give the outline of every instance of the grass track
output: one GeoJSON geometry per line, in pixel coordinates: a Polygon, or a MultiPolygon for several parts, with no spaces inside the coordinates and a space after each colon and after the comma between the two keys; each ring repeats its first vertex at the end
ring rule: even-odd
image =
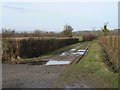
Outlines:
{"type": "Polygon", "coordinates": [[[114,73],[108,68],[110,67],[107,67],[104,61],[105,60],[103,51],[99,44],[95,41],[94,40],[91,44],[88,54],[77,64],[74,64],[74,63],[67,68],[61,76],[58,83],[56,83],[56,87],[65,87],[63,86],[67,85],[72,82],[76,82],[81,81],[85,83],[91,87],[94,88],[117,88],[118,86],[118,73],[114,73]]]}

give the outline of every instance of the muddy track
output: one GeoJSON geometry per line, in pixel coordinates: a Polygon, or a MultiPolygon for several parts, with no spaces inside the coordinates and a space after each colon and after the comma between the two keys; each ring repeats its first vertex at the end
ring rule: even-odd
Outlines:
{"type": "MultiPolygon", "coordinates": [[[[2,79],[3,78],[2,84],[3,88],[50,88],[54,87],[55,82],[58,80],[59,76],[61,76],[64,71],[65,69],[66,71],[67,65],[63,65],[47,66],[45,64],[41,65],[37,64],[38,65],[33,64],[35,65],[27,64],[3,64],[2,67],[3,71],[2,75],[3,75],[2,79]]],[[[74,56],[76,55],[70,56],[72,55],[66,55],[62,57],[59,55],[53,55],[52,57],[48,57],[47,59],[62,60],[66,60],[66,59],[71,61],[75,59],[79,58],[79,56],[74,56]]],[[[81,47],[77,46],[76,45],[75,49],[79,49],[81,47]]],[[[88,45],[88,43],[85,43],[86,47],[84,46],[85,49],[88,45]]],[[[77,85],[73,85],[79,87],[78,84],[74,83],[77,85]]],[[[82,87],[85,85],[81,85],[80,83],[80,87],[82,87]]]]}
{"type": "Polygon", "coordinates": [[[3,82],[2,84],[3,88],[29,88],[27,87],[32,88],[42,88],[51,87],[52,85],[56,80],[61,73],[65,70],[65,66],[49,66],[33,65],[15,65],[3,64],[3,82]]]}

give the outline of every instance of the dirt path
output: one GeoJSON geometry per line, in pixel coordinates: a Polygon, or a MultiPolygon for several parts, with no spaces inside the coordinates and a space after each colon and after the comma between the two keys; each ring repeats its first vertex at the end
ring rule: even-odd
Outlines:
{"type": "MultiPolygon", "coordinates": [[[[67,65],[63,65],[47,66],[45,64],[43,65],[37,65],[21,64],[3,64],[2,68],[3,70],[3,74],[2,72],[3,78],[2,77],[3,81],[2,84],[3,88],[50,88],[54,87],[54,85],[58,80],[59,76],[61,76],[64,71],[67,67],[67,65]]],[[[48,57],[47,59],[58,60],[58,61],[60,60],[64,61],[65,60],[73,61],[75,59],[80,57],[81,56],[72,55],[71,52],[67,55],[63,56],[57,55],[53,55],[52,57],[48,57]]],[[[86,87],[88,86],[84,85],[77,83],[79,84],[73,83],[70,85],[66,85],[65,87],[86,87]]],[[[79,49],[79,46],[77,46],[73,49],[79,49]]]]}
{"type": "Polygon", "coordinates": [[[49,66],[33,65],[15,65],[3,64],[3,80],[2,84],[3,88],[29,88],[27,87],[32,88],[44,88],[51,87],[54,85],[52,85],[57,79],[60,74],[64,71],[65,67],[66,66],[49,66]]]}

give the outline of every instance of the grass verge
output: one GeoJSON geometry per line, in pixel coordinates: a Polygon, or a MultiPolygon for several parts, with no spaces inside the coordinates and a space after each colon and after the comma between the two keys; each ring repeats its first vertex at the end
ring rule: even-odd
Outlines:
{"type": "Polygon", "coordinates": [[[104,54],[102,49],[99,44],[95,41],[92,42],[87,55],[77,64],[73,64],[69,66],[68,67],[60,77],[59,80],[59,82],[54,85],[57,87],[65,87],[65,85],[69,85],[72,82],[76,82],[78,85],[78,81],[80,81],[82,83],[86,84],[91,88],[118,88],[118,73],[115,73],[110,70],[109,67],[106,66],[105,61],[104,63],[105,58],[103,58],[104,54]]]}

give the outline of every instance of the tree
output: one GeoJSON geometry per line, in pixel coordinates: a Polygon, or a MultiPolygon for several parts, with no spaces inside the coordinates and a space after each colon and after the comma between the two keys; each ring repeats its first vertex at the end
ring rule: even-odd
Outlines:
{"type": "Polygon", "coordinates": [[[33,35],[31,36],[37,37],[41,37],[43,32],[41,30],[37,29],[32,32],[34,33],[30,33],[33,35]]]}
{"type": "Polygon", "coordinates": [[[108,24],[107,22],[105,25],[104,23],[104,28],[102,28],[102,30],[104,34],[104,36],[108,36],[107,35],[109,31],[107,28],[107,24],[108,24]]]}
{"type": "Polygon", "coordinates": [[[63,35],[66,37],[72,37],[72,33],[73,29],[70,25],[66,25],[64,26],[63,35]]]}
{"type": "Polygon", "coordinates": [[[16,29],[12,29],[2,28],[2,37],[14,37],[16,33],[15,30],[16,29]]]}

